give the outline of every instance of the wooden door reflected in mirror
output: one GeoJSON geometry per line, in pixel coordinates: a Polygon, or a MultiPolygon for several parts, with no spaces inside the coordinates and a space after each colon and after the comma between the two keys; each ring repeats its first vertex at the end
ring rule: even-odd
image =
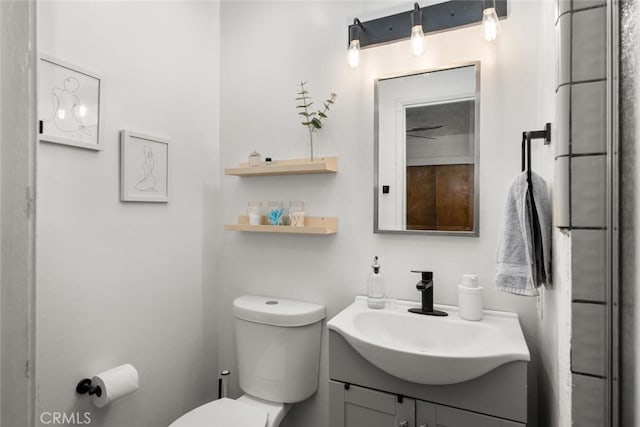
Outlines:
{"type": "Polygon", "coordinates": [[[468,231],[473,231],[474,221],[474,203],[473,196],[474,166],[463,164],[446,165],[407,166],[406,193],[407,202],[406,217],[407,230],[468,231]]]}

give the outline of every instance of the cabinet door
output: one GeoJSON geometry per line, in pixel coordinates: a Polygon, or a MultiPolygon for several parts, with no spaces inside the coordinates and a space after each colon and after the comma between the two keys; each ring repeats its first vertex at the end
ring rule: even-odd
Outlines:
{"type": "Polygon", "coordinates": [[[416,401],[416,426],[419,427],[525,427],[525,424],[518,423],[476,413],[425,402],[416,401]]]}
{"type": "Polygon", "coordinates": [[[343,382],[330,381],[330,426],[335,427],[415,427],[415,400],[404,397],[400,403],[396,395],[377,391],[351,385],[346,390],[343,382]]]}

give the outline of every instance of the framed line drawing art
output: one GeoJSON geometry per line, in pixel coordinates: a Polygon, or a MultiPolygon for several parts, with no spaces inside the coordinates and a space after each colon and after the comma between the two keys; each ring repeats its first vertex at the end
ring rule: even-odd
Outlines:
{"type": "Polygon", "coordinates": [[[104,79],[95,73],[87,71],[75,66],[45,55],[41,55],[38,64],[38,101],[39,141],[48,142],[95,150],[102,150],[103,116],[102,96],[104,84],[104,79]]]}
{"type": "Polygon", "coordinates": [[[120,134],[120,200],[135,202],[168,202],[169,172],[169,140],[129,131],[123,129],[120,134]]]}

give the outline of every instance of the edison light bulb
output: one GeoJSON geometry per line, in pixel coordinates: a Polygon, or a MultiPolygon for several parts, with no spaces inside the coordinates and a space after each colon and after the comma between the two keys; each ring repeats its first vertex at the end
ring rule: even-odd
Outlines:
{"type": "Polygon", "coordinates": [[[487,41],[491,42],[495,41],[500,32],[500,25],[498,17],[495,8],[488,8],[483,10],[483,19],[482,19],[484,31],[484,36],[487,41]]]}
{"type": "Polygon", "coordinates": [[[424,35],[423,30],[421,25],[415,25],[411,31],[411,46],[412,52],[414,56],[421,56],[424,51],[424,35]]]}
{"type": "Polygon", "coordinates": [[[357,68],[359,64],[360,48],[360,41],[357,39],[351,41],[348,51],[347,57],[347,61],[350,67],[357,68]]]}

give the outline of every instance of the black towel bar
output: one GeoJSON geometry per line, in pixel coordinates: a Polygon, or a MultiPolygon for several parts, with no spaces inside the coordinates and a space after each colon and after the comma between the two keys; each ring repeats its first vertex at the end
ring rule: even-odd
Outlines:
{"type": "MultiPolygon", "coordinates": [[[[551,123],[546,123],[544,130],[532,131],[526,131],[522,133],[522,171],[527,171],[527,182],[528,186],[527,191],[531,209],[532,221],[535,224],[539,224],[539,219],[535,202],[532,182],[531,169],[531,141],[535,139],[543,139],[546,146],[551,143],[551,123]]],[[[531,231],[532,231],[533,247],[534,251],[541,251],[542,245],[542,235],[541,237],[539,226],[534,226],[531,231]]],[[[543,281],[547,280],[543,277],[543,281]]]]}
{"type": "Polygon", "coordinates": [[[546,123],[544,130],[532,131],[526,131],[522,133],[522,159],[521,163],[522,171],[527,171],[527,180],[529,187],[530,191],[532,186],[531,175],[531,141],[535,139],[544,139],[544,144],[547,145],[551,143],[551,123],[546,123]]]}

